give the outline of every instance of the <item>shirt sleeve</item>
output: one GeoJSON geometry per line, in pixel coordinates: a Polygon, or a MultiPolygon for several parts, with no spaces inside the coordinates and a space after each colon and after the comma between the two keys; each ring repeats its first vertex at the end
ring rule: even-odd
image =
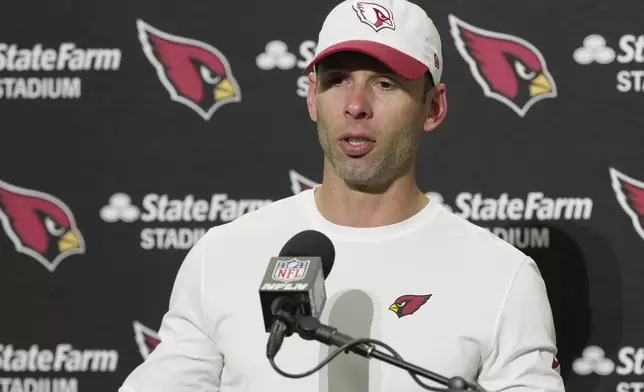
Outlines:
{"type": "Polygon", "coordinates": [[[223,365],[223,356],[209,333],[207,318],[202,307],[203,270],[203,241],[192,248],[181,265],[173,286],[168,309],[162,320],[159,335],[161,341],[142,364],[137,367],[126,379],[118,392],[218,392],[220,388],[221,372],[223,365]]]}
{"type": "Polygon", "coordinates": [[[479,385],[488,391],[531,392],[537,391],[546,392],[565,392],[564,384],[557,359],[556,337],[552,313],[544,282],[536,264],[531,258],[527,258],[517,272],[514,280],[508,291],[505,302],[498,319],[496,331],[489,354],[484,361],[478,380],[479,385]]]}

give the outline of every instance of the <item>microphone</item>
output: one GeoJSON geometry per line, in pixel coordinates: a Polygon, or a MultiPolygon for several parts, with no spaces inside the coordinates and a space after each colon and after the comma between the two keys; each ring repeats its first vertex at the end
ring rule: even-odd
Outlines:
{"type": "Polygon", "coordinates": [[[324,285],[324,280],[331,271],[335,256],[335,249],[330,239],[321,232],[313,230],[305,230],[295,235],[284,245],[278,257],[272,257],[260,285],[259,293],[263,316],[265,332],[270,332],[267,344],[267,356],[272,359],[279,350],[285,336],[291,336],[295,329],[298,319],[302,317],[319,317],[326,301],[326,291],[324,285]]]}

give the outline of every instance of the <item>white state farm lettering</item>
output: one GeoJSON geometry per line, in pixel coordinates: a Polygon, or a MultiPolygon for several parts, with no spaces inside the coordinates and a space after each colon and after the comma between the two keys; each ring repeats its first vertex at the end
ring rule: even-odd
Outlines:
{"type": "Polygon", "coordinates": [[[636,35],[628,34],[622,36],[619,41],[619,47],[622,52],[617,55],[616,59],[619,63],[626,64],[633,62],[640,63],[644,63],[644,35],[634,36],[636,35]]]}
{"type": "MultiPolygon", "coordinates": [[[[618,356],[619,365],[615,369],[615,373],[622,376],[633,375],[641,376],[644,375],[644,348],[637,348],[628,346],[623,348],[619,351],[618,356]]],[[[623,381],[618,384],[616,388],[617,392],[644,392],[644,382],[629,382],[623,381]]]]}
{"type": "Polygon", "coordinates": [[[141,231],[141,247],[146,250],[157,249],[191,249],[205,234],[207,229],[201,228],[196,228],[192,229],[188,228],[181,228],[177,229],[173,228],[146,228],[141,231]]]}
{"type": "Polygon", "coordinates": [[[0,392],[78,392],[78,382],[76,378],[66,379],[53,379],[41,378],[37,379],[33,378],[26,378],[22,379],[0,378],[0,392]]]}
{"type": "Polygon", "coordinates": [[[290,284],[292,283],[263,283],[261,290],[272,290],[295,291],[299,291],[306,290],[309,284],[307,283],[301,284],[303,283],[290,284]]]}
{"type": "Polygon", "coordinates": [[[627,92],[631,91],[640,92],[644,91],[644,70],[624,70],[618,72],[617,77],[617,90],[621,92],[627,92]]]}
{"type": "Polygon", "coordinates": [[[119,69],[121,61],[121,50],[114,48],[107,49],[103,48],[89,49],[78,48],[74,43],[65,42],[55,49],[43,49],[42,43],[36,44],[31,48],[20,48],[15,44],[0,43],[0,71],[14,71],[18,72],[31,71],[103,71],[119,69]]]}
{"type": "Polygon", "coordinates": [[[220,221],[227,222],[234,220],[247,213],[258,209],[270,203],[272,200],[229,200],[226,194],[214,194],[210,200],[195,200],[193,195],[186,196],[183,200],[179,199],[171,199],[166,195],[150,194],[145,196],[142,203],[144,212],[141,216],[141,220],[145,222],[151,222],[155,221],[164,222],[177,222],[181,221],[188,222],[220,221]]]}
{"type": "MultiPolygon", "coordinates": [[[[301,43],[299,47],[299,51],[300,57],[297,62],[297,66],[301,69],[304,69],[314,57],[315,53],[316,45],[316,41],[308,40],[301,43]]],[[[297,80],[297,88],[296,92],[298,96],[302,97],[306,97],[308,90],[309,83],[308,76],[302,74],[297,80]]]]}
{"type": "Polygon", "coordinates": [[[31,99],[48,98],[52,99],[65,98],[81,98],[81,79],[64,77],[62,78],[15,78],[7,77],[5,78],[0,78],[0,98],[13,99],[31,99]]]}
{"type": "Polygon", "coordinates": [[[118,353],[114,350],[74,350],[71,344],[58,344],[55,350],[40,349],[38,345],[32,345],[28,350],[20,349],[14,349],[13,345],[4,345],[0,344],[0,370],[6,372],[58,372],[62,371],[71,372],[114,372],[118,364],[118,353]]]}
{"type": "MultiPolygon", "coordinates": [[[[621,37],[619,41],[619,47],[621,51],[616,57],[617,63],[626,64],[635,63],[640,64],[644,63],[644,35],[636,36],[632,34],[626,34],[621,37]]],[[[644,91],[644,70],[632,69],[630,70],[622,70],[617,73],[617,90],[621,92],[627,92],[631,91],[640,92],[644,91]]]]}
{"type": "Polygon", "coordinates": [[[624,347],[619,351],[618,357],[620,365],[615,368],[615,372],[620,375],[628,375],[632,374],[639,375],[644,375],[644,348],[624,347]]]}
{"type": "Polygon", "coordinates": [[[506,228],[502,227],[483,227],[502,239],[520,249],[531,248],[549,248],[550,244],[550,232],[548,228],[526,227],[510,227],[506,228]]]}
{"type": "Polygon", "coordinates": [[[547,198],[540,192],[529,192],[525,200],[519,197],[510,199],[507,193],[503,193],[497,198],[483,198],[481,193],[474,194],[465,192],[458,195],[455,202],[457,209],[453,212],[465,219],[476,221],[497,220],[529,220],[533,219],[544,220],[555,220],[590,219],[594,202],[589,198],[547,198]]]}
{"type": "Polygon", "coordinates": [[[616,392],[644,392],[644,382],[620,382],[617,386],[616,390],[618,391],[616,392]]]}
{"type": "MultiPolygon", "coordinates": [[[[21,47],[17,45],[0,42],[0,72],[56,72],[65,71],[69,72],[90,71],[114,71],[120,68],[122,56],[120,49],[114,48],[79,48],[74,43],[68,42],[61,43],[57,48],[44,48],[42,44],[38,43],[28,48],[21,47]]],[[[82,94],[82,80],[78,77],[59,76],[53,77],[12,77],[0,77],[0,99],[80,99],[82,94]]]]}

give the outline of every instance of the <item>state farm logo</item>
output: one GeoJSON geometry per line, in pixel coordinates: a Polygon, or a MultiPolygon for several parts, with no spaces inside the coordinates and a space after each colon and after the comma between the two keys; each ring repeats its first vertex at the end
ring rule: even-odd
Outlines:
{"type": "Polygon", "coordinates": [[[114,222],[118,221],[131,222],[138,220],[140,216],[140,209],[137,207],[132,205],[130,196],[123,193],[116,193],[111,196],[109,200],[109,204],[103,207],[100,212],[100,215],[103,220],[107,222],[114,222]]]}
{"type": "Polygon", "coordinates": [[[605,357],[605,353],[603,349],[597,346],[590,346],[585,348],[581,358],[577,358],[573,363],[573,371],[578,374],[583,375],[588,375],[594,373],[600,375],[609,375],[615,370],[615,363],[611,360],[605,357]]]}
{"type": "MultiPolygon", "coordinates": [[[[316,42],[312,40],[308,40],[301,42],[298,46],[298,51],[299,57],[295,54],[290,52],[288,45],[285,41],[279,40],[271,40],[265,46],[263,50],[256,57],[256,65],[261,70],[274,72],[274,70],[290,70],[297,67],[300,71],[304,69],[313,58],[315,54],[316,42]]],[[[306,97],[307,95],[309,82],[308,77],[299,72],[296,81],[296,94],[300,97],[306,97]]]]}
{"type": "Polygon", "coordinates": [[[527,220],[552,221],[571,220],[589,220],[592,214],[593,200],[588,197],[548,197],[542,192],[529,192],[523,197],[510,197],[508,193],[503,193],[496,197],[484,197],[482,193],[461,192],[456,196],[455,203],[456,207],[455,213],[465,219],[476,221],[508,220],[512,221],[527,220]]]}
{"type": "Polygon", "coordinates": [[[99,215],[105,222],[112,223],[120,222],[131,223],[140,221],[147,224],[154,223],[161,223],[160,227],[145,227],[140,234],[140,244],[143,249],[189,249],[206,233],[207,229],[216,224],[230,222],[249,212],[255,211],[273,201],[266,199],[243,199],[237,200],[229,198],[227,194],[221,193],[212,194],[209,198],[199,198],[194,195],[188,195],[182,198],[174,198],[167,194],[149,193],[142,198],[140,205],[135,205],[129,195],[119,192],[109,197],[108,203],[100,209],[99,215]],[[190,227],[171,227],[180,223],[191,223],[190,227]]]}
{"type": "Polygon", "coordinates": [[[287,70],[293,68],[295,65],[297,60],[295,55],[289,52],[286,43],[279,40],[275,40],[268,43],[265,48],[265,52],[259,54],[256,58],[256,63],[259,68],[263,70],[270,70],[276,68],[283,70],[287,70]]]}
{"type": "Polygon", "coordinates": [[[119,70],[122,57],[121,50],[117,48],[83,48],[72,42],[63,42],[56,46],[48,47],[41,43],[36,43],[29,47],[21,46],[17,44],[0,42],[0,94],[0,98],[9,99],[77,99],[82,97],[82,78],[72,75],[80,72],[88,73],[119,70]],[[43,76],[49,72],[56,76],[43,76]]]}
{"type": "Polygon", "coordinates": [[[641,381],[644,374],[644,348],[640,347],[625,346],[618,351],[616,359],[611,359],[601,347],[597,346],[590,346],[585,348],[580,358],[575,359],[572,366],[573,371],[580,376],[598,375],[599,376],[608,376],[612,374],[616,374],[620,376],[637,376],[632,378],[633,382],[627,378],[619,382],[616,386],[616,391],[621,392],[636,391],[640,391],[644,390],[644,382],[641,381]]]}
{"type": "Polygon", "coordinates": [[[583,41],[582,47],[577,48],[573,53],[574,60],[579,64],[586,65],[595,62],[601,64],[607,64],[612,62],[615,58],[615,51],[611,48],[606,46],[606,41],[602,36],[594,34],[586,37],[583,41]]]}
{"type": "Polygon", "coordinates": [[[582,221],[591,219],[594,204],[592,199],[588,197],[550,197],[541,192],[532,191],[520,196],[511,197],[507,192],[494,197],[485,196],[481,193],[461,192],[456,195],[453,203],[443,203],[452,206],[451,210],[456,215],[480,226],[496,235],[505,241],[520,249],[531,248],[550,248],[550,228],[532,224],[528,225],[494,225],[493,223],[528,221],[546,222],[551,221],[582,221]]]}
{"type": "Polygon", "coordinates": [[[66,373],[76,376],[80,373],[114,373],[118,370],[119,355],[116,350],[78,349],[71,344],[67,343],[58,344],[53,349],[43,348],[35,343],[28,348],[20,348],[13,345],[0,343],[0,376],[0,385],[4,386],[1,391],[61,391],[74,392],[79,390],[79,380],[74,377],[64,377],[66,373]],[[37,374],[31,377],[27,376],[28,372],[37,374]],[[50,378],[49,373],[53,373],[50,378]]]}
{"type": "MultiPolygon", "coordinates": [[[[529,192],[523,197],[512,197],[507,193],[503,193],[496,197],[486,197],[481,193],[462,192],[457,194],[453,203],[448,203],[441,193],[435,191],[425,192],[429,198],[439,203],[459,217],[470,221],[490,231],[506,241],[519,248],[546,248],[550,246],[550,233],[547,227],[523,226],[515,227],[488,226],[490,222],[521,221],[566,221],[587,220],[591,219],[594,202],[590,197],[548,197],[542,192],[529,192]]],[[[317,183],[291,169],[289,175],[291,182],[291,189],[294,194],[315,187],[317,183]]]]}
{"type": "MultiPolygon", "coordinates": [[[[572,57],[574,61],[579,64],[584,66],[593,64],[604,65],[610,64],[616,61],[618,64],[640,64],[644,63],[644,35],[625,34],[620,37],[617,43],[619,49],[619,53],[608,44],[606,38],[599,34],[590,34],[583,39],[580,46],[574,49],[572,57]]],[[[629,92],[631,91],[640,92],[644,91],[644,69],[633,69],[629,67],[631,69],[623,69],[618,71],[616,75],[616,90],[622,92],[629,92]]]]}

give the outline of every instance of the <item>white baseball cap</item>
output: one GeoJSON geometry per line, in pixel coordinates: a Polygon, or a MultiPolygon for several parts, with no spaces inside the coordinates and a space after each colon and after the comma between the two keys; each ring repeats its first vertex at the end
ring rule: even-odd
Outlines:
{"type": "Polygon", "coordinates": [[[358,51],[376,58],[402,77],[408,79],[416,79],[429,70],[435,85],[440,82],[443,65],[440,36],[433,22],[421,7],[406,0],[344,0],[331,11],[326,18],[320,31],[314,58],[303,71],[308,74],[317,62],[328,55],[342,51],[358,51]]]}

